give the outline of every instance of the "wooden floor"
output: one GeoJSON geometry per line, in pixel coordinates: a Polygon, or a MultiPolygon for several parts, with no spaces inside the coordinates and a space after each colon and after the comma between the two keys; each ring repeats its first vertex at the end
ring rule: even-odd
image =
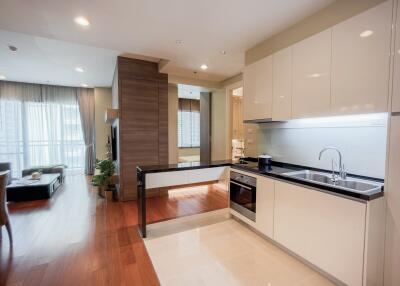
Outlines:
{"type": "MultiPolygon", "coordinates": [[[[0,247],[0,285],[133,285],[159,285],[159,281],[137,230],[137,202],[107,202],[97,196],[96,192],[88,183],[85,176],[70,176],[63,189],[57,191],[51,200],[9,204],[9,208],[14,238],[14,246],[10,247],[5,229],[2,230],[3,236],[0,247]]],[[[194,189],[182,189],[170,191],[170,195],[159,198],[148,199],[148,221],[152,222],[227,207],[228,201],[226,193],[214,187],[198,187],[194,189]]]]}

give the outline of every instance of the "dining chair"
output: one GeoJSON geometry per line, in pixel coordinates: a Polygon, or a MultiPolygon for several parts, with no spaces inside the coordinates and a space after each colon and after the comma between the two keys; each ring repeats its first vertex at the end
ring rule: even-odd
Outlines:
{"type": "Polygon", "coordinates": [[[10,171],[3,171],[1,172],[0,173],[0,238],[1,236],[1,228],[4,224],[5,225],[9,236],[10,244],[12,244],[12,235],[10,222],[6,203],[6,187],[8,179],[9,174],[10,176],[10,171]]]}

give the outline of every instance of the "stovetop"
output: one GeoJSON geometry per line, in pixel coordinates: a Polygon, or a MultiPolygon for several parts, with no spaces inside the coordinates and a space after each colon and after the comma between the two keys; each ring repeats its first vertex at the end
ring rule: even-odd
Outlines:
{"type": "Polygon", "coordinates": [[[273,166],[269,165],[264,167],[265,168],[259,168],[258,163],[259,162],[250,161],[243,159],[242,158],[239,162],[234,164],[234,165],[244,169],[247,169],[261,173],[271,172],[273,170],[273,166]]]}

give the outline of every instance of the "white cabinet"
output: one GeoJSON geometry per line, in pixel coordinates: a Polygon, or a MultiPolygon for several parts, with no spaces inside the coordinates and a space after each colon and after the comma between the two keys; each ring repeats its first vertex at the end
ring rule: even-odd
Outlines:
{"type": "Polygon", "coordinates": [[[275,181],[274,239],[287,248],[348,285],[362,285],[363,268],[366,204],[348,199],[282,182],[275,181]]]}
{"type": "Polygon", "coordinates": [[[349,114],[383,112],[387,111],[389,90],[389,71],[392,6],[392,1],[385,1],[385,2],[356,16],[334,26],[332,30],[332,97],[331,110],[333,114],[349,114]]]}
{"type": "Polygon", "coordinates": [[[397,22],[395,26],[395,40],[394,61],[394,70],[393,79],[395,79],[393,82],[393,89],[392,110],[394,112],[400,112],[400,79],[399,81],[400,75],[400,4],[397,9],[397,22]]]}
{"type": "Polygon", "coordinates": [[[244,120],[254,120],[271,118],[272,114],[272,56],[269,56],[246,67],[244,71],[244,82],[243,105],[243,114],[244,120]]]}
{"type": "Polygon", "coordinates": [[[257,179],[256,216],[256,222],[255,227],[262,233],[271,238],[273,238],[273,229],[274,197],[274,180],[263,177],[258,176],[257,179]]]}
{"type": "Polygon", "coordinates": [[[289,47],[278,52],[273,55],[273,97],[272,118],[274,121],[287,120],[291,119],[292,107],[292,47],[289,47]]]}
{"type": "Polygon", "coordinates": [[[293,83],[292,106],[292,117],[296,118],[326,116],[330,111],[330,107],[331,51],[331,30],[329,29],[297,43],[293,47],[293,83]]]}
{"type": "Polygon", "coordinates": [[[386,285],[400,285],[400,275],[399,271],[400,267],[400,190],[400,141],[400,116],[392,116],[391,118],[389,151],[387,160],[389,161],[387,177],[387,183],[385,186],[385,194],[387,202],[386,219],[385,269],[385,281],[386,285]]]}

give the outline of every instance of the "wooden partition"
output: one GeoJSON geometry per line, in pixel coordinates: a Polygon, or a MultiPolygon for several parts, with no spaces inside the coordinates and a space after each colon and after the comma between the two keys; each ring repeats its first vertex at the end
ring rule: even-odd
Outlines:
{"type": "Polygon", "coordinates": [[[129,200],[136,199],[137,180],[136,175],[136,165],[168,164],[168,75],[159,73],[157,63],[122,57],[118,57],[113,86],[113,108],[119,108],[119,118],[114,124],[118,129],[118,158],[116,163],[119,177],[118,196],[120,200],[129,200]]]}

